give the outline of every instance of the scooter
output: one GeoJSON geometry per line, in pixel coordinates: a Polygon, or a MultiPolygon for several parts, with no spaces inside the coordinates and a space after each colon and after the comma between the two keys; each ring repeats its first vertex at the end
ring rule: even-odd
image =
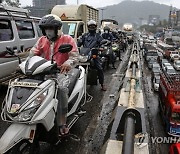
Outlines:
{"type": "Polygon", "coordinates": [[[117,58],[118,56],[119,60],[121,60],[120,47],[118,40],[114,40],[112,44],[112,50],[115,54],[117,58]]]}
{"type": "MultiPolygon", "coordinates": [[[[57,97],[57,93],[58,87],[57,80],[54,75],[60,71],[57,68],[57,64],[53,60],[54,53],[52,57],[51,61],[47,61],[47,60],[43,58],[38,56],[28,57],[22,64],[18,56],[20,62],[19,66],[21,72],[26,76],[22,78],[18,78],[13,81],[10,81],[9,84],[6,97],[3,104],[1,116],[3,120],[11,123],[0,139],[0,153],[22,154],[27,153],[31,154],[35,154],[39,153],[40,148],[39,143],[41,141],[56,145],[63,139],[59,137],[59,133],[56,119],[58,102],[57,97]]],[[[78,66],[78,68],[74,70],[73,78],[70,84],[69,89],[68,108],[67,120],[67,124],[70,129],[76,122],[84,113],[81,109],[81,104],[85,102],[86,100],[83,101],[86,90],[85,81],[86,77],[85,70],[82,66],[78,66]]],[[[68,44],[60,45],[59,52],[64,53],[72,51],[72,46],[68,44]]],[[[12,49],[8,49],[8,53],[16,56],[12,49]]]]}

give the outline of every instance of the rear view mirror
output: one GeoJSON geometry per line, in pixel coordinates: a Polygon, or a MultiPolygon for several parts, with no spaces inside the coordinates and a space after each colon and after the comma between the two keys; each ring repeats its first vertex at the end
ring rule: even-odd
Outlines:
{"type": "Polygon", "coordinates": [[[14,55],[15,53],[13,49],[14,48],[12,48],[8,46],[7,48],[6,46],[6,52],[10,54],[10,55],[14,55]]]}
{"type": "Polygon", "coordinates": [[[59,52],[62,53],[67,53],[71,51],[73,47],[72,45],[68,44],[64,44],[59,47],[59,52]]]}

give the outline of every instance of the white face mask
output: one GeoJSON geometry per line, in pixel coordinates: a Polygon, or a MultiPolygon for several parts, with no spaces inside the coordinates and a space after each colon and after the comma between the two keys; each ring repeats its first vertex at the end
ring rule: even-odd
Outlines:
{"type": "Polygon", "coordinates": [[[105,33],[108,33],[107,29],[106,31],[105,29],[105,33]]]}
{"type": "Polygon", "coordinates": [[[56,36],[55,33],[56,32],[52,29],[46,29],[45,31],[47,38],[51,40],[52,39],[56,36]]]}

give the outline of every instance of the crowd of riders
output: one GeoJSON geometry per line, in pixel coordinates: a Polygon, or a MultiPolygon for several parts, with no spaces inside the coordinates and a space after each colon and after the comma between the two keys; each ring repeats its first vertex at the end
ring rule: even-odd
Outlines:
{"type": "MultiPolygon", "coordinates": [[[[103,28],[103,33],[97,32],[97,24],[94,20],[90,20],[87,25],[89,31],[81,36],[77,43],[74,40],[71,36],[63,34],[62,29],[62,24],[61,20],[58,16],[50,14],[43,17],[42,18],[39,23],[39,26],[43,34],[39,39],[30,52],[30,56],[35,56],[33,55],[42,56],[49,61],[52,57],[53,53],[58,51],[59,46],[63,44],[68,44],[72,45],[72,49],[70,53],[57,53],[53,58],[56,62],[61,73],[57,74],[58,84],[58,99],[61,100],[58,104],[58,108],[57,117],[59,128],[59,135],[65,135],[69,133],[69,129],[66,124],[67,119],[68,105],[68,84],[71,83],[67,81],[71,79],[71,74],[74,67],[78,61],[79,54],[77,53],[79,52],[78,48],[82,47],[89,48],[99,48],[103,52],[101,45],[102,40],[107,39],[111,47],[113,43],[118,43],[118,50],[125,51],[126,47],[125,34],[121,31],[113,31],[107,26],[103,28]]],[[[102,91],[106,91],[106,87],[104,83],[104,74],[101,60],[100,55],[94,60],[95,67],[98,73],[98,77],[101,88],[102,91]]],[[[111,58],[112,68],[115,68],[115,63],[116,57],[112,51],[111,58]]]]}

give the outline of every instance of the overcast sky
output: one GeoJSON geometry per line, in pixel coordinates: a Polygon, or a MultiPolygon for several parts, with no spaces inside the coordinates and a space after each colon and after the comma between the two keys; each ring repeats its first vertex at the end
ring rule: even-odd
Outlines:
{"type": "MultiPolygon", "coordinates": [[[[96,7],[104,7],[104,6],[116,4],[121,2],[122,1],[124,0],[78,0],[80,5],[80,3],[81,3],[90,5],[96,7]]],[[[180,8],[180,0],[152,0],[158,3],[166,4],[169,5],[173,5],[175,7],[180,8]]],[[[32,0],[20,0],[20,2],[22,5],[23,6],[32,5],[32,0]]],[[[66,0],[67,4],[77,4],[77,0],[66,0]]],[[[135,0],[138,1],[143,1],[141,0],[135,0]]]]}

